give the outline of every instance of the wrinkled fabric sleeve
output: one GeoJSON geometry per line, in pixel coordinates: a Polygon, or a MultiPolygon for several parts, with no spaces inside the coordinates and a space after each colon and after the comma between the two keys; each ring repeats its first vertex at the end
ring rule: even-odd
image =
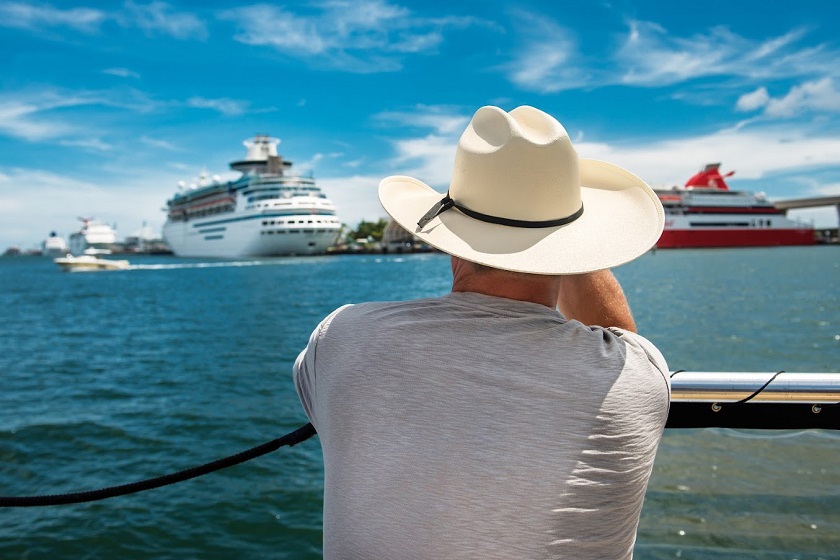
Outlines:
{"type": "Polygon", "coordinates": [[[334,317],[340,312],[353,304],[349,304],[338,308],[321,321],[311,334],[307,345],[298,356],[293,367],[293,376],[295,387],[304,410],[309,420],[317,430],[318,426],[314,405],[317,379],[316,370],[316,360],[318,343],[324,335],[334,317]]]}
{"type": "Polygon", "coordinates": [[[663,355],[654,344],[644,337],[634,332],[616,327],[610,327],[609,330],[618,335],[628,345],[644,352],[650,362],[659,372],[662,376],[668,388],[669,396],[670,394],[670,375],[667,363],[663,355]]]}

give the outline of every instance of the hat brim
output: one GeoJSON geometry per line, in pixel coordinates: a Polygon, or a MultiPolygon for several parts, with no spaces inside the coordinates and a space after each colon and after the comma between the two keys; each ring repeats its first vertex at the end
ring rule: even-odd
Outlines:
{"type": "Polygon", "coordinates": [[[664,224],[664,213],[657,196],[649,186],[637,176],[614,164],[597,160],[580,159],[579,166],[583,215],[567,225],[544,228],[519,228],[490,223],[474,219],[454,209],[443,212],[420,230],[417,221],[444,195],[417,179],[406,176],[393,176],[383,179],[379,186],[379,199],[386,211],[400,226],[435,248],[466,260],[505,270],[537,274],[578,274],[611,268],[628,262],[647,252],[659,240],[664,224]]]}

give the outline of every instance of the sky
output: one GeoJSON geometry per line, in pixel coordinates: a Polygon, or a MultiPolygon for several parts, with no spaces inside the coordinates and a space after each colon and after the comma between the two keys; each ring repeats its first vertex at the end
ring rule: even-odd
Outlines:
{"type": "MultiPolygon", "coordinates": [[[[681,185],[706,163],[721,162],[723,171],[734,170],[730,188],[765,192],[772,201],[840,193],[840,3],[822,0],[681,2],[645,0],[536,1],[336,0],[278,3],[154,1],[0,2],[0,247],[36,248],[51,230],[68,237],[87,216],[116,226],[120,238],[137,233],[144,224],[158,232],[166,219],[163,209],[181,181],[192,183],[202,173],[233,179],[228,163],[246,155],[241,142],[259,133],[281,138],[279,152],[303,174],[311,173],[337,207],[341,221],[351,226],[385,217],[376,195],[380,179],[390,175],[411,175],[444,192],[450,178],[457,140],[478,107],[532,105],[554,116],[564,125],[581,157],[601,159],[626,167],[655,187],[681,185]]],[[[791,215],[822,227],[837,227],[836,208],[793,211],[791,215]]]]}

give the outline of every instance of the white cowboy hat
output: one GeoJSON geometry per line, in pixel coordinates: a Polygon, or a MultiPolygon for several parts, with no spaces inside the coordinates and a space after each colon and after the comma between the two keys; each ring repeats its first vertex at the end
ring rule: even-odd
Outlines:
{"type": "Polygon", "coordinates": [[[521,106],[508,113],[497,107],[485,106],[477,111],[459,140],[449,192],[443,195],[417,179],[405,176],[393,176],[383,179],[379,186],[380,201],[392,218],[404,228],[428,244],[454,256],[499,269],[538,274],[576,274],[610,268],[628,262],[648,251],[660,237],[664,221],[663,207],[654,191],[637,176],[616,165],[597,160],[579,159],[564,127],[551,116],[533,107],[521,106]]]}

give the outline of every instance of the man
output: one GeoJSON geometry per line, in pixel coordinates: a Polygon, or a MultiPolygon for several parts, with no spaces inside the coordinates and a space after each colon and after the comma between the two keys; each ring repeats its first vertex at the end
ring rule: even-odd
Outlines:
{"type": "Polygon", "coordinates": [[[638,334],[622,290],[609,269],[646,253],[662,233],[663,211],[654,193],[642,180],[620,167],[601,161],[579,159],[564,128],[553,117],[525,105],[507,113],[496,107],[479,108],[459,141],[449,193],[442,195],[414,178],[399,176],[383,179],[379,199],[395,221],[452,257],[453,291],[441,297],[415,301],[356,304],[337,309],[320,324],[294,366],[296,386],[307,415],[319,433],[325,462],[324,558],[417,559],[631,558],[646,485],[669,409],[668,365],[653,345],[638,334]]]}

